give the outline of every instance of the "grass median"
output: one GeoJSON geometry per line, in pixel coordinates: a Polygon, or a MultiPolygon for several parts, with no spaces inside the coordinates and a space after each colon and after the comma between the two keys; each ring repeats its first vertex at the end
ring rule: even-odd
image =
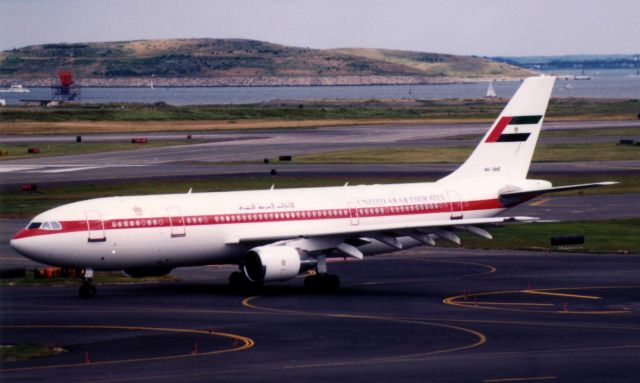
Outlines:
{"type": "MultiPolygon", "coordinates": [[[[371,99],[358,100],[287,101],[248,105],[198,105],[176,106],[162,104],[131,104],[121,103],[67,106],[57,108],[7,107],[0,109],[0,134],[69,134],[170,131],[202,131],[228,129],[260,129],[381,124],[422,124],[470,122],[492,122],[509,100],[503,99],[462,99],[416,100],[411,99],[389,100],[371,99]]],[[[640,100],[598,99],[564,99],[551,99],[546,121],[613,120],[629,120],[637,118],[637,112],[640,108],[640,100]]]]}
{"type": "MultiPolygon", "coordinates": [[[[415,147],[358,149],[336,151],[296,156],[293,162],[304,164],[372,164],[377,163],[414,164],[463,163],[473,151],[475,147],[453,147],[415,147]]],[[[552,144],[538,145],[533,158],[533,162],[554,162],[559,161],[563,162],[578,161],[607,161],[640,160],[640,146],[634,145],[619,145],[615,143],[586,143],[584,144],[552,144]]]]}
{"type": "MultiPolygon", "coordinates": [[[[94,273],[93,283],[98,285],[132,284],[149,283],[172,282],[180,280],[171,274],[163,276],[152,277],[132,278],[125,275],[121,272],[115,271],[98,271],[94,273]]],[[[35,278],[32,270],[27,270],[26,276],[19,278],[12,278],[0,279],[0,286],[32,286],[49,285],[53,286],[80,285],[83,279],[79,278],[63,277],[39,278],[35,278]]]]}
{"type": "MultiPolygon", "coordinates": [[[[573,222],[543,223],[504,225],[506,226],[488,230],[493,234],[493,240],[482,239],[467,233],[462,233],[460,236],[464,247],[469,248],[550,251],[586,252],[595,253],[640,253],[640,217],[635,219],[573,222]],[[572,236],[581,234],[585,239],[584,245],[575,245],[559,247],[550,246],[550,238],[556,236],[572,236]]],[[[443,241],[439,241],[441,246],[443,241]]]]}

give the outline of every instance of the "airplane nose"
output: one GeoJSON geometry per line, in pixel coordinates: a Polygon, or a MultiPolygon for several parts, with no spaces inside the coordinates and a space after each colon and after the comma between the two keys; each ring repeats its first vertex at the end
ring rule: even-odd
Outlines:
{"type": "Polygon", "coordinates": [[[10,244],[11,248],[17,252],[22,255],[28,255],[29,251],[28,250],[28,246],[27,242],[30,242],[24,237],[28,237],[27,236],[26,230],[23,229],[16,233],[12,239],[10,240],[10,244]]]}

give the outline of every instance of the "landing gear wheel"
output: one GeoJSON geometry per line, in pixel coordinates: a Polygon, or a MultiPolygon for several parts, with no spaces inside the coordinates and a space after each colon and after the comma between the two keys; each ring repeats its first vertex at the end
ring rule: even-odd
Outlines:
{"type": "Polygon", "coordinates": [[[233,289],[237,290],[252,291],[259,289],[263,284],[260,282],[255,282],[248,279],[244,273],[239,271],[235,271],[230,274],[229,279],[229,286],[233,289]]]}
{"type": "Polygon", "coordinates": [[[237,271],[230,273],[229,280],[229,285],[230,287],[235,289],[239,289],[246,285],[248,281],[245,276],[241,272],[237,271]]]}
{"type": "Polygon", "coordinates": [[[334,292],[338,290],[340,286],[340,280],[338,276],[331,274],[317,274],[307,276],[304,281],[304,287],[309,290],[315,292],[334,292]]]}
{"type": "Polygon", "coordinates": [[[80,286],[79,290],[79,294],[82,299],[91,299],[95,297],[96,296],[97,290],[95,286],[89,283],[85,282],[80,286]]]}
{"type": "Polygon", "coordinates": [[[326,277],[326,281],[325,281],[327,289],[331,291],[335,291],[339,290],[340,286],[340,280],[338,276],[333,274],[328,274],[326,277]]]}

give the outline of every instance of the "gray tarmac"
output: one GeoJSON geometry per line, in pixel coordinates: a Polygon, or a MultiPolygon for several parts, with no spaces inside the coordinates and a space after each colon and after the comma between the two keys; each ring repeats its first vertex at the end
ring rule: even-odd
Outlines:
{"type": "Polygon", "coordinates": [[[0,292],[2,343],[56,344],[68,351],[53,357],[1,363],[2,382],[34,382],[51,381],[88,382],[315,381],[430,381],[473,382],[543,381],[574,382],[636,382],[640,357],[640,255],[602,255],[469,250],[428,248],[375,257],[360,262],[332,263],[329,270],[341,276],[344,288],[334,294],[311,294],[303,291],[301,279],[271,285],[247,295],[228,289],[225,279],[232,268],[223,267],[188,268],[176,271],[182,282],[158,284],[100,286],[97,299],[84,301],[76,297],[76,287],[5,287],[0,292]]]}

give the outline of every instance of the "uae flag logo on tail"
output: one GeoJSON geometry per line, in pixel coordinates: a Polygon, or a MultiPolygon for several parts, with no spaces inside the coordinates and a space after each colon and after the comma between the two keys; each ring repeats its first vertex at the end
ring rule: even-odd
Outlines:
{"type": "Polygon", "coordinates": [[[485,141],[485,143],[506,142],[523,142],[527,140],[531,133],[518,133],[516,127],[524,125],[536,125],[541,120],[542,116],[540,115],[534,115],[532,116],[505,116],[501,118],[485,141]],[[513,127],[513,129],[506,129],[509,127],[513,127]]]}

